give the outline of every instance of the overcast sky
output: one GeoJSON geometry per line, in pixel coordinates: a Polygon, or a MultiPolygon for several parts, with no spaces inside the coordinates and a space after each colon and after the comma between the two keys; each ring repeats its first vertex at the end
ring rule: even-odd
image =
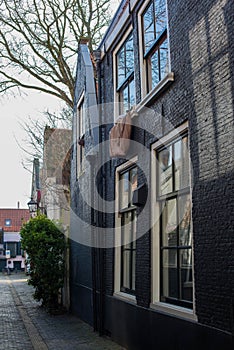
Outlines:
{"type": "MultiPolygon", "coordinates": [[[[52,111],[59,108],[59,102],[52,97],[35,92],[27,92],[28,96],[18,97],[0,98],[0,208],[17,208],[17,203],[20,202],[20,208],[27,208],[27,203],[30,199],[31,185],[31,173],[23,168],[22,161],[25,157],[24,153],[17,144],[15,138],[24,145],[22,140],[27,137],[18,123],[26,120],[30,117],[37,119],[41,116],[41,112],[47,108],[50,107],[52,111]]],[[[117,0],[112,0],[113,14],[120,1],[117,0]]]]}
{"type": "Polygon", "coordinates": [[[7,99],[0,99],[0,165],[1,169],[0,174],[0,208],[16,208],[19,200],[21,208],[26,208],[30,198],[31,186],[31,173],[23,168],[22,161],[26,155],[17,144],[16,140],[24,146],[26,144],[22,141],[26,138],[26,134],[20,126],[19,123],[26,120],[30,117],[35,118],[40,118],[41,112],[49,106],[53,108],[58,108],[59,104],[54,98],[34,92],[35,93],[29,92],[28,96],[20,97],[10,97],[7,99]]]}

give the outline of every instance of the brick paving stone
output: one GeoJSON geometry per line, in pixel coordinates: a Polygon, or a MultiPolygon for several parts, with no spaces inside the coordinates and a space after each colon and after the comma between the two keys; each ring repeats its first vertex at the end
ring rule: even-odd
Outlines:
{"type": "Polygon", "coordinates": [[[1,310],[0,327],[0,350],[14,349],[35,350],[47,349],[52,350],[77,350],[125,350],[109,339],[104,337],[99,337],[99,335],[93,331],[91,327],[73,315],[67,314],[53,316],[48,314],[33,298],[33,288],[27,284],[27,278],[24,273],[20,273],[7,276],[0,276],[0,306],[1,310]]]}

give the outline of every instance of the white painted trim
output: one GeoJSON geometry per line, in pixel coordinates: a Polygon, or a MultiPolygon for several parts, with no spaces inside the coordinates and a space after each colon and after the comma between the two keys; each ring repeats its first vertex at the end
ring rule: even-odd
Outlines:
{"type": "MultiPolygon", "coordinates": [[[[105,44],[105,48],[107,52],[111,46],[116,39],[119,34],[121,30],[124,26],[130,16],[129,9],[128,5],[124,10],[124,11],[116,25],[111,33],[107,38],[105,44]]],[[[102,56],[106,55],[105,54],[104,51],[102,56]]]]}
{"type": "Polygon", "coordinates": [[[140,110],[144,108],[153,98],[157,98],[155,97],[160,94],[169,83],[174,81],[174,73],[172,72],[170,72],[160,81],[158,85],[147,94],[135,108],[136,112],[140,112],[140,110]]]}
{"type": "Polygon", "coordinates": [[[83,102],[85,94],[85,91],[83,90],[79,98],[77,105],[77,110],[78,110],[80,106],[83,102]]]}
{"type": "MultiPolygon", "coordinates": [[[[83,112],[84,114],[85,106],[85,90],[83,90],[80,96],[77,104],[76,113],[76,166],[77,172],[76,177],[77,179],[81,176],[84,171],[83,167],[81,170],[80,155],[80,148],[78,145],[78,138],[82,136],[82,135],[79,134],[80,122],[79,114],[78,111],[81,105],[83,104],[83,112]]],[[[85,124],[84,126],[84,131],[85,129],[85,124]]]]}
{"type": "MultiPolygon", "coordinates": [[[[160,213],[159,208],[159,204],[156,199],[157,174],[156,169],[156,150],[162,146],[163,146],[179,136],[179,134],[189,129],[187,120],[185,123],[170,132],[159,140],[152,144],[151,149],[151,216],[152,238],[152,242],[151,246],[152,252],[151,256],[152,271],[152,297],[151,308],[171,314],[180,317],[193,320],[197,320],[195,312],[195,297],[193,297],[193,310],[173,305],[160,302],[160,253],[159,221],[160,213]]],[[[195,284],[193,279],[193,294],[195,289],[194,286],[195,284]]],[[[190,192],[192,195],[192,189],[190,183],[190,192]]],[[[193,262],[194,265],[194,259],[193,262]]]]}
{"type": "Polygon", "coordinates": [[[157,149],[161,146],[163,146],[168,143],[172,140],[179,136],[180,134],[188,129],[188,121],[186,121],[178,127],[174,129],[167,134],[159,140],[152,144],[151,146],[151,150],[153,150],[157,149]]]}
{"type": "Polygon", "coordinates": [[[130,4],[131,12],[133,10],[138,2],[138,0],[130,0],[130,4]]]}
{"type": "Polygon", "coordinates": [[[155,302],[157,303],[152,303],[150,304],[150,308],[154,309],[154,310],[162,312],[172,314],[170,315],[176,316],[181,318],[186,319],[197,321],[197,317],[194,313],[193,310],[188,309],[174,305],[173,305],[168,304],[160,302],[160,303],[155,302]]]}
{"type": "Polygon", "coordinates": [[[117,69],[116,60],[116,56],[119,50],[126,40],[132,31],[133,29],[132,24],[126,31],[123,36],[121,41],[118,44],[113,52],[113,77],[114,95],[114,122],[116,121],[119,116],[119,106],[117,88],[117,69]]]}
{"type": "Polygon", "coordinates": [[[152,0],[148,0],[144,2],[139,12],[138,13],[138,28],[139,48],[139,55],[141,71],[141,99],[143,99],[145,97],[147,89],[146,88],[146,83],[147,79],[146,74],[146,63],[143,56],[143,47],[142,22],[142,15],[144,11],[148,5],[151,1],[152,0]]]}
{"type": "Polygon", "coordinates": [[[126,301],[130,302],[134,304],[136,304],[136,296],[121,292],[116,292],[112,295],[124,301],[126,301]]]}

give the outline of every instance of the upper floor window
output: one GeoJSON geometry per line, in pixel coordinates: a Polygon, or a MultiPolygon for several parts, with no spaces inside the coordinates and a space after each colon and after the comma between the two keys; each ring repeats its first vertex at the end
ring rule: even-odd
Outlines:
{"type": "Polygon", "coordinates": [[[119,114],[123,114],[132,107],[135,103],[135,94],[134,71],[134,60],[133,39],[133,35],[131,34],[125,41],[119,50],[116,55],[117,77],[117,91],[119,99],[119,114]]]}
{"type": "Polygon", "coordinates": [[[167,28],[166,0],[152,0],[149,4],[145,10],[142,15],[143,47],[143,53],[146,66],[146,79],[147,77],[146,85],[147,93],[151,90],[165,77],[168,72],[168,51],[167,28]]]}

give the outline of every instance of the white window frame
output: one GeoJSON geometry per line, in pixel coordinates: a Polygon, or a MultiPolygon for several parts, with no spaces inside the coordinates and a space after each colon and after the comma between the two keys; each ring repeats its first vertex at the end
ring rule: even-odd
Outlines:
{"type": "MultiPolygon", "coordinates": [[[[117,82],[117,75],[118,71],[117,60],[117,55],[120,49],[129,36],[133,30],[132,24],[125,32],[122,38],[122,39],[115,48],[113,52],[113,74],[114,80],[113,78],[114,94],[114,122],[117,120],[120,115],[119,110],[119,92],[116,90],[118,89],[117,82]]],[[[134,70],[134,85],[135,83],[135,68],[134,70]]],[[[135,97],[135,102],[136,100],[136,95],[135,97]]]]}
{"type": "Polygon", "coordinates": [[[168,23],[167,0],[166,2],[167,24],[167,29],[168,51],[168,74],[161,80],[159,82],[153,89],[148,92],[147,91],[147,66],[146,59],[144,59],[144,48],[143,27],[142,22],[143,14],[149,4],[152,0],[146,0],[138,13],[138,21],[139,43],[139,53],[140,63],[141,71],[140,69],[141,81],[141,104],[145,104],[152,98],[165,88],[165,87],[169,82],[174,81],[174,75],[171,71],[170,50],[170,43],[168,23]]]}
{"type": "MultiPolygon", "coordinates": [[[[83,147],[78,144],[79,139],[85,134],[85,118],[83,119],[84,125],[82,125],[82,133],[80,133],[80,116],[79,111],[82,106],[83,110],[83,114],[85,111],[85,106],[84,108],[85,98],[85,93],[83,90],[83,92],[81,95],[77,104],[76,115],[76,159],[77,177],[78,177],[83,173],[84,169],[84,153],[83,155],[83,160],[81,163],[80,158],[80,147],[83,147]]],[[[84,152],[84,148],[83,151],[84,152]]]]}
{"type": "Polygon", "coordinates": [[[135,157],[116,168],[115,177],[115,252],[114,275],[114,296],[123,300],[132,302],[136,305],[136,296],[121,291],[121,217],[119,214],[119,200],[120,196],[119,189],[119,184],[120,174],[125,170],[132,166],[137,164],[138,157],[136,155],[135,157]]]}
{"type": "MultiPolygon", "coordinates": [[[[151,253],[152,259],[151,263],[152,265],[152,298],[150,306],[151,308],[171,314],[180,317],[197,321],[197,318],[195,312],[195,298],[194,291],[195,287],[194,278],[194,259],[192,259],[193,263],[193,310],[183,307],[166,303],[160,301],[160,215],[159,202],[157,202],[156,192],[157,180],[157,172],[156,170],[157,166],[156,151],[162,146],[167,144],[174,139],[180,134],[188,130],[188,122],[186,122],[179,127],[175,129],[167,135],[156,142],[151,146],[151,214],[152,240],[151,253]]],[[[192,195],[191,182],[191,176],[190,179],[190,192],[192,195]]],[[[192,246],[192,255],[193,257],[194,251],[192,246]]],[[[191,219],[191,227],[192,225],[192,217],[191,219]]]]}

